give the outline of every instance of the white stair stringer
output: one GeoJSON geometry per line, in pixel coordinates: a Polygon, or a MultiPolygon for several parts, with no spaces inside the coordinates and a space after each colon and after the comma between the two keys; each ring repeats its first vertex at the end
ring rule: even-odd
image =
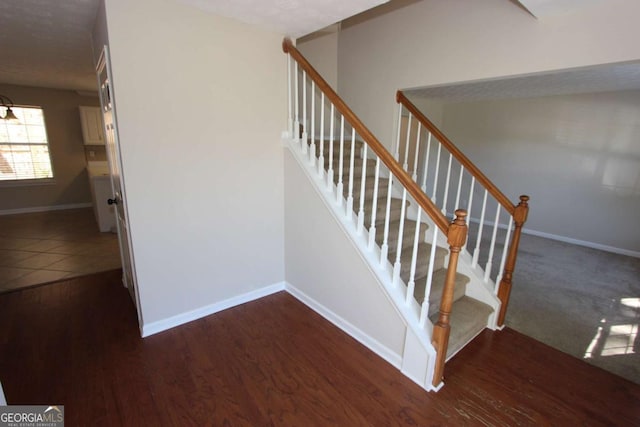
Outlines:
{"type": "Polygon", "coordinates": [[[370,250],[368,243],[369,239],[367,229],[358,234],[356,221],[347,219],[345,212],[346,203],[339,204],[336,200],[336,185],[331,191],[327,188],[326,179],[319,176],[317,172],[317,167],[309,161],[308,154],[304,154],[300,146],[299,140],[283,138],[286,146],[291,152],[299,165],[313,184],[313,187],[344,232],[358,249],[360,256],[365,260],[397,312],[406,324],[406,332],[404,349],[400,369],[403,374],[428,391],[437,390],[441,387],[432,386],[435,365],[436,353],[431,337],[433,326],[427,318],[424,328],[419,325],[420,307],[414,299],[406,302],[406,287],[402,282],[397,285],[393,285],[392,277],[393,267],[387,260],[380,262],[381,249],[375,244],[370,250]]]}

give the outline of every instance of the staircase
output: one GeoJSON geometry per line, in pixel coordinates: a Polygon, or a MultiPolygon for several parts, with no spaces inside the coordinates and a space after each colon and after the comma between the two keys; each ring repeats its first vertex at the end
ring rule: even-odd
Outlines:
{"type": "Polygon", "coordinates": [[[399,92],[398,137],[392,154],[376,139],[289,41],[285,40],[282,46],[289,59],[289,125],[285,137],[287,145],[308,175],[321,188],[320,192],[363,254],[407,325],[401,371],[427,390],[438,390],[443,384],[444,363],[485,328],[497,329],[503,324],[521,228],[526,218],[528,197],[522,196],[520,205],[514,206],[464,155],[399,92]],[[469,228],[474,238],[472,246],[466,241],[469,228]],[[500,222],[506,210],[508,223],[500,222]],[[466,222],[468,216],[472,219],[470,228],[466,222]],[[494,221],[487,219],[495,211],[494,221]]]}
{"type": "MultiPolygon", "coordinates": [[[[385,226],[385,219],[388,220],[387,251],[388,268],[391,272],[398,256],[400,266],[398,283],[402,284],[405,294],[412,275],[411,269],[413,254],[412,247],[417,233],[427,237],[418,239],[415,267],[413,283],[426,283],[429,275],[429,259],[433,248],[435,252],[431,282],[431,291],[428,296],[428,304],[427,315],[432,324],[437,322],[447,270],[448,249],[443,245],[432,248],[432,243],[428,240],[428,230],[433,227],[426,219],[420,222],[407,216],[402,210],[403,200],[391,190],[389,214],[385,217],[385,210],[389,193],[389,178],[379,178],[376,199],[376,229],[383,230],[385,226]]],[[[471,279],[466,274],[456,273],[450,322],[451,326],[451,334],[447,351],[447,359],[459,350],[487,326],[489,317],[494,311],[493,307],[466,295],[466,288],[471,279]]],[[[363,210],[364,218],[370,218],[373,210],[373,199],[375,191],[375,160],[362,158],[364,142],[354,141],[353,200],[359,200],[363,190],[364,197],[363,210]]],[[[330,143],[322,144],[320,140],[306,141],[310,149],[315,149],[315,159],[323,159],[323,172],[328,175],[332,165],[344,164],[342,175],[338,176],[338,171],[334,170],[333,182],[349,183],[351,171],[351,145],[342,150],[342,157],[339,150],[330,150],[330,143]],[[319,151],[323,146],[322,157],[319,151]]],[[[413,285],[413,296],[416,301],[425,301],[425,287],[413,285]]],[[[385,244],[384,233],[377,233],[374,238],[379,249],[385,244]]],[[[414,211],[412,203],[406,203],[405,210],[414,211]]],[[[354,218],[358,217],[358,211],[352,210],[354,218]]]]}

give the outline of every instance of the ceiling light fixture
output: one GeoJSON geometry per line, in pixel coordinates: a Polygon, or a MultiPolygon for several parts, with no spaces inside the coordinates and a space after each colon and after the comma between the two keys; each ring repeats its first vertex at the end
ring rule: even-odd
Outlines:
{"type": "Polygon", "coordinates": [[[6,114],[1,118],[12,123],[19,123],[19,119],[12,110],[12,108],[14,105],[13,101],[8,97],[0,94],[0,107],[6,107],[6,114]]]}

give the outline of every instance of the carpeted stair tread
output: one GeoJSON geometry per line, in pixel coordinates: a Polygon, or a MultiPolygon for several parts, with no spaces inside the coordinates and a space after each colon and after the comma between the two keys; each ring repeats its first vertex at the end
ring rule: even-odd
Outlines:
{"type": "MultiPolygon", "coordinates": [[[[432,244],[422,242],[418,245],[417,260],[415,274],[414,278],[426,276],[428,268],[431,249],[432,244]]],[[[400,260],[401,264],[401,269],[400,278],[406,283],[408,283],[410,277],[412,254],[412,248],[402,249],[400,260]]],[[[445,248],[437,247],[435,253],[434,271],[435,270],[442,268],[444,264],[444,260],[448,252],[445,248]]],[[[388,258],[392,265],[394,264],[396,257],[395,251],[390,251],[388,258]]]]}
{"type": "MultiPolygon", "coordinates": [[[[429,302],[428,317],[438,312],[442,295],[442,291],[444,287],[444,283],[446,278],[446,267],[433,272],[430,296],[429,297],[429,302]]],[[[464,296],[466,291],[466,286],[470,280],[468,276],[456,272],[455,280],[454,295],[454,302],[464,296]]],[[[416,283],[426,283],[426,276],[416,281],[416,283]]],[[[424,286],[423,285],[420,292],[424,292],[424,286]]],[[[416,285],[416,291],[414,294],[418,292],[419,289],[416,285]]],[[[418,299],[418,301],[422,301],[422,299],[418,299]]],[[[416,294],[416,299],[419,297],[416,294]]]]}
{"type": "MultiPolygon", "coordinates": [[[[403,250],[405,248],[412,247],[415,239],[416,221],[405,219],[404,224],[402,244],[403,250]]],[[[390,252],[395,252],[397,247],[399,234],[400,218],[396,221],[389,223],[388,247],[390,252]]],[[[428,225],[424,223],[420,223],[420,234],[419,238],[422,242],[424,235],[424,231],[428,229],[428,225]]],[[[384,236],[381,234],[376,236],[376,242],[380,245],[382,244],[384,236]]]]}
{"type": "MultiPolygon", "coordinates": [[[[387,196],[378,198],[376,213],[376,226],[381,236],[384,231],[384,223],[386,214],[387,196]]],[[[400,217],[402,205],[402,200],[391,197],[391,201],[389,217],[390,222],[398,221],[400,217]]],[[[370,225],[370,221],[372,208],[372,203],[365,203],[364,209],[366,216],[365,224],[370,225]]],[[[358,205],[354,198],[354,207],[356,210],[358,205]]]]}
{"type": "MultiPolygon", "coordinates": [[[[450,318],[450,334],[447,352],[447,359],[452,354],[456,352],[481,331],[486,327],[488,317],[493,311],[491,307],[479,301],[467,296],[464,296],[453,303],[450,318]]],[[[435,324],[438,319],[439,313],[436,313],[429,317],[431,321],[435,324]]]]}
{"type": "MultiPolygon", "coordinates": [[[[361,178],[362,174],[363,164],[362,159],[358,159],[354,164],[353,170],[354,182],[356,178],[361,178]]],[[[344,186],[348,185],[349,180],[349,176],[351,168],[350,162],[345,162],[343,165],[343,174],[342,174],[344,186]]],[[[371,177],[375,176],[375,161],[370,159],[366,160],[366,176],[371,177]]],[[[333,170],[336,182],[338,181],[339,171],[339,163],[333,163],[333,170]]],[[[328,159],[326,158],[324,159],[325,167],[325,172],[328,168],[328,159]]]]}

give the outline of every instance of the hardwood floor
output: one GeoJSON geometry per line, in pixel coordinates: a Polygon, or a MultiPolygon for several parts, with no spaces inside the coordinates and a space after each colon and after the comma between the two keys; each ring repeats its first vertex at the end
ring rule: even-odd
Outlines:
{"type": "Polygon", "coordinates": [[[125,289],[119,283],[120,271],[114,271],[0,295],[0,378],[9,404],[65,404],[66,426],[115,425],[311,426],[466,425],[640,425],[640,387],[506,328],[503,332],[485,331],[446,365],[446,386],[438,393],[426,393],[396,370],[288,294],[279,293],[144,339],[139,337],[134,308],[125,289]]]}

